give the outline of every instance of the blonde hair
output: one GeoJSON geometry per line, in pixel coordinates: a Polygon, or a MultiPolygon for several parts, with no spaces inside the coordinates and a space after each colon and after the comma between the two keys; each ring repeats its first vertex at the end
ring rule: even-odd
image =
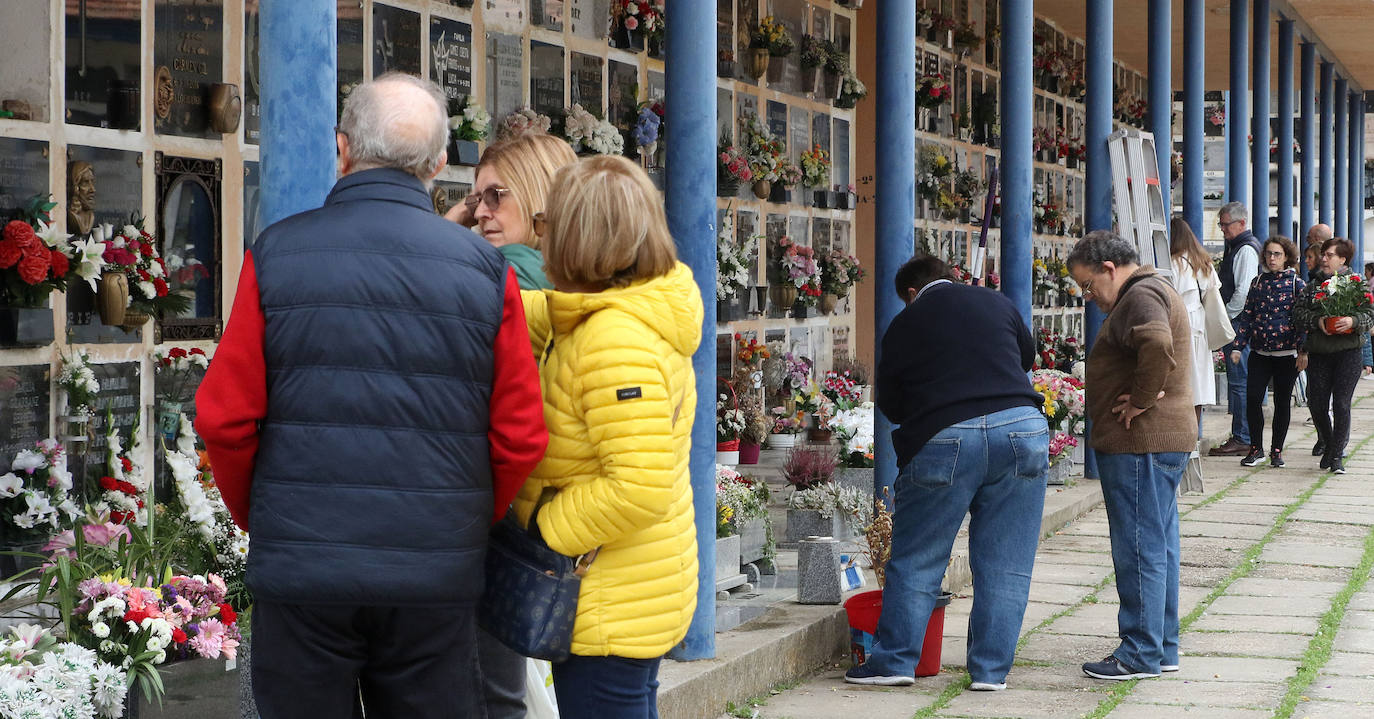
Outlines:
{"type": "Polygon", "coordinates": [[[527,133],[522,135],[490,145],[482,154],[477,171],[488,166],[497,172],[510,192],[506,200],[515,201],[521,210],[520,214],[526,230],[524,244],[539,250],[540,242],[534,231],[532,215],[544,211],[553,176],[560,168],[576,162],[577,158],[568,143],[562,139],[545,133],[527,133]]]}
{"type": "Polygon", "coordinates": [[[561,169],[555,177],[546,210],[547,234],[544,240],[545,272],[556,287],[596,292],[664,275],[672,270],[677,260],[675,245],[668,229],[661,196],[642,168],[622,157],[601,155],[584,159],[561,169]]]}

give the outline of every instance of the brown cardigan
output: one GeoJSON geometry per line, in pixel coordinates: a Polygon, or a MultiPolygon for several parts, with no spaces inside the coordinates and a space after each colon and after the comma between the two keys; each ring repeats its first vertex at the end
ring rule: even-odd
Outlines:
{"type": "Polygon", "coordinates": [[[1198,439],[1190,376],[1191,341],[1189,320],[1180,295],[1151,267],[1141,267],[1123,284],[1117,302],[1104,321],[1085,365],[1087,415],[1092,422],[1090,446],[1098,452],[1138,454],[1193,451],[1198,439]],[[1111,411],[1117,396],[1131,394],[1131,405],[1148,410],[1133,419],[1128,431],[1111,411]],[[1160,389],[1166,393],[1162,399],[1156,399],[1160,389]]]}

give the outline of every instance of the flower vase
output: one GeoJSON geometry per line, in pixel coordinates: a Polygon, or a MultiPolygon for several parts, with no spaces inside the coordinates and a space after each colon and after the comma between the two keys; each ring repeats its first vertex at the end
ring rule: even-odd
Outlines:
{"type": "Polygon", "coordinates": [[[648,55],[652,58],[662,58],[664,54],[663,49],[663,43],[660,37],[655,36],[649,38],[647,42],[648,55]]]}
{"type": "Polygon", "coordinates": [[[838,297],[834,294],[826,292],[821,295],[820,302],[820,309],[823,314],[829,315],[834,313],[838,299],[838,297]]]}
{"type": "Polygon", "coordinates": [[[791,192],[788,187],[780,182],[771,183],[768,201],[778,204],[789,204],[791,201],[791,192]]]}
{"type": "Polygon", "coordinates": [[[1067,456],[1062,456],[1059,459],[1051,464],[1047,476],[1047,485],[1052,486],[1066,486],[1069,478],[1072,473],[1073,463],[1067,456]]]}
{"type": "Polygon", "coordinates": [[[480,153],[478,143],[474,141],[455,139],[450,141],[449,156],[449,163],[453,165],[466,166],[476,166],[480,159],[480,153]]]}
{"type": "Polygon", "coordinates": [[[741,441],[738,454],[739,464],[748,465],[752,465],[758,463],[761,446],[749,442],[741,441]]]}
{"type": "Polygon", "coordinates": [[[773,433],[768,436],[767,444],[770,449],[790,449],[795,447],[797,435],[792,433],[773,433]]]}
{"type": "Polygon", "coordinates": [[[643,168],[648,169],[654,166],[654,159],[657,149],[657,141],[640,146],[639,151],[640,163],[643,168]]]}
{"type": "Polygon", "coordinates": [[[830,201],[830,194],[828,191],[821,189],[813,190],[813,207],[820,209],[829,209],[831,204],[830,201]]]}
{"type": "Polygon", "coordinates": [[[1340,317],[1323,317],[1322,322],[1323,326],[1327,333],[1333,335],[1343,335],[1352,334],[1353,330],[1353,322],[1352,327],[1340,331],[1336,327],[1340,317]]]}
{"type": "Polygon", "coordinates": [[[818,92],[820,76],[820,70],[819,66],[808,67],[804,66],[801,69],[800,88],[801,92],[814,94],[818,92]]]}
{"type": "Polygon", "coordinates": [[[183,405],[179,402],[161,402],[157,414],[157,429],[168,442],[175,440],[179,432],[180,426],[180,417],[183,405]]]}
{"type": "Polygon", "coordinates": [[[614,46],[620,49],[635,53],[644,51],[645,47],[645,38],[643,33],[640,29],[628,30],[622,22],[612,34],[612,38],[614,46]]]}
{"type": "Polygon", "coordinates": [[[36,308],[0,306],[0,347],[36,347],[50,344],[54,341],[53,309],[45,307],[36,308]]]}
{"type": "Polygon", "coordinates": [[[829,429],[815,428],[808,429],[808,440],[810,443],[823,444],[830,444],[833,435],[833,431],[829,429]]]}
{"type": "Polygon", "coordinates": [[[114,326],[122,325],[129,300],[129,289],[126,275],[121,272],[105,272],[101,277],[98,285],[97,304],[99,315],[103,324],[114,326]]]}
{"type": "Polygon", "coordinates": [[[763,76],[768,71],[771,56],[767,48],[750,48],[748,58],[747,70],[749,75],[756,80],[763,76]]]}
{"type": "Polygon", "coordinates": [[[792,303],[792,319],[797,320],[803,320],[811,316],[811,307],[804,302],[798,301],[792,303]]]}
{"type": "Polygon", "coordinates": [[[836,99],[840,97],[842,88],[842,78],[840,73],[827,70],[824,73],[824,97],[832,99],[836,99]]]}
{"type": "Polygon", "coordinates": [[[1067,169],[1076,169],[1078,165],[1078,161],[1076,156],[1070,155],[1065,157],[1066,165],[1067,169]]]}
{"type": "Polygon", "coordinates": [[[88,442],[88,428],[91,417],[88,413],[78,415],[58,415],[58,422],[60,441],[64,444],[75,444],[88,442]]]}
{"type": "Polygon", "coordinates": [[[752,183],[751,189],[756,198],[761,200],[765,200],[769,198],[771,191],[771,183],[769,180],[757,180],[752,183]]]}

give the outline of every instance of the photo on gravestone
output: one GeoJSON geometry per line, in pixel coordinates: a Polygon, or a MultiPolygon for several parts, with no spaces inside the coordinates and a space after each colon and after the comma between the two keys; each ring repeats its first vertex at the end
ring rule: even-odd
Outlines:
{"type": "MultiPolygon", "coordinates": [[[[142,154],[138,152],[70,145],[68,149],[67,176],[67,231],[77,236],[80,229],[106,224],[118,229],[130,224],[135,214],[141,216],[143,209],[142,154]]],[[[70,283],[66,294],[68,339],[72,343],[128,343],[141,341],[141,330],[126,331],[119,327],[102,323],[96,309],[96,293],[86,281],[70,283]]]]}
{"type": "Polygon", "coordinates": [[[572,52],[570,60],[571,86],[570,84],[571,103],[579,104],[593,114],[599,115],[604,111],[603,90],[604,71],[602,56],[572,52]]]}
{"type": "Polygon", "coordinates": [[[260,202],[260,163],[256,161],[244,161],[243,234],[243,248],[245,252],[251,248],[262,228],[260,202]]]}
{"type": "Polygon", "coordinates": [[[568,24],[574,36],[589,39],[604,39],[607,35],[610,0],[568,0],[567,5],[568,24]]]}
{"type": "Polygon", "coordinates": [[[454,182],[439,180],[434,180],[431,192],[431,199],[435,212],[442,215],[465,199],[470,192],[472,185],[462,182],[454,182]]]}
{"type": "Polygon", "coordinates": [[[622,122],[624,118],[634,113],[639,101],[639,79],[638,66],[609,60],[607,113],[613,122],[622,122]]]}
{"type": "Polygon", "coordinates": [[[121,447],[128,448],[132,443],[131,431],[136,422],[140,425],[143,441],[152,436],[148,422],[140,418],[142,407],[139,362],[118,362],[91,365],[100,388],[94,405],[95,413],[89,424],[90,437],[84,463],[70,468],[74,477],[82,479],[81,485],[87,493],[87,499],[95,499],[91,489],[103,474],[107,441],[107,411],[120,435],[121,447]]]}
{"type": "Polygon", "coordinates": [[[565,108],[564,99],[565,74],[564,67],[564,49],[560,46],[531,40],[530,47],[530,105],[535,112],[548,116],[553,120],[553,131],[561,131],[565,108]]]}
{"type": "Polygon", "coordinates": [[[224,22],[222,3],[199,0],[154,0],[154,67],[152,93],[155,130],[161,134],[209,138],[221,138],[221,133],[211,127],[210,98],[212,86],[223,83],[223,44],[224,22]]]}
{"type": "Polygon", "coordinates": [[[530,0],[530,19],[532,24],[552,31],[561,31],[563,27],[564,0],[530,0]]]}
{"type": "Polygon", "coordinates": [[[372,64],[373,78],[390,71],[397,71],[417,75],[421,74],[421,34],[420,13],[384,5],[378,3],[373,5],[372,28],[372,64]]]}
{"type": "Polygon", "coordinates": [[[520,109],[523,104],[522,66],[523,62],[523,45],[521,37],[496,33],[486,33],[486,67],[487,109],[496,125],[508,115],[520,109]]]}
{"type": "MultiPolygon", "coordinates": [[[[812,134],[811,141],[811,145],[818,145],[828,153],[831,153],[831,116],[827,113],[818,111],[812,114],[812,123],[811,130],[812,134]]],[[[832,154],[832,164],[834,159],[832,154]]]]}
{"type": "Polygon", "coordinates": [[[366,57],[363,33],[364,18],[361,4],[350,0],[340,0],[337,18],[336,34],[337,48],[337,75],[336,79],[337,95],[336,112],[341,114],[344,101],[354,88],[363,81],[366,57]]]}
{"type": "MultiPolygon", "coordinates": [[[[437,16],[431,16],[429,31],[430,63],[430,76],[442,89],[448,104],[447,110],[451,116],[461,114],[472,92],[472,30],[469,24],[437,16]]],[[[450,158],[450,163],[456,163],[457,158],[450,158]]]]}
{"type": "Polygon", "coordinates": [[[856,254],[851,238],[851,222],[844,220],[835,220],[832,225],[832,234],[831,245],[833,249],[838,249],[847,254],[856,254]]]}
{"type": "Polygon", "coordinates": [[[769,100],[767,104],[767,113],[766,124],[771,134],[777,139],[786,144],[788,140],[788,109],[785,103],[769,100]]]}
{"type": "Polygon", "coordinates": [[[50,367],[46,364],[36,365],[0,366],[0,469],[8,472],[15,455],[21,450],[33,448],[34,443],[50,436],[49,420],[51,405],[50,367]]]}
{"type": "Polygon", "coordinates": [[[140,91],[141,43],[141,0],[110,0],[101,3],[65,2],[64,28],[65,46],[65,118],[67,123],[121,129],[138,129],[141,115],[140,91]]]}
{"type": "Polygon", "coordinates": [[[160,252],[166,265],[169,291],[187,297],[190,301],[188,309],[175,315],[165,313],[158,318],[159,342],[184,340],[217,339],[222,330],[221,289],[221,161],[171,156],[159,152],[156,156],[155,174],[157,179],[157,235],[160,252]]]}
{"type": "Polygon", "coordinates": [[[0,137],[0,219],[7,219],[26,205],[29,199],[37,195],[45,196],[49,195],[48,170],[48,144],[42,141],[0,137]]]}

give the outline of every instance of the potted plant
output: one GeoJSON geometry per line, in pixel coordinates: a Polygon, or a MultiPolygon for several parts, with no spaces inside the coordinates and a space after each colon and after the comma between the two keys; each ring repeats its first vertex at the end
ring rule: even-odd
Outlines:
{"type": "Polygon", "coordinates": [[[745,426],[743,413],[739,408],[739,404],[732,386],[723,380],[718,384],[722,384],[729,390],[729,394],[719,392],[716,407],[716,419],[717,439],[716,464],[738,465],[739,461],[740,436],[745,426]]]}
{"type": "Polygon", "coordinates": [[[1053,484],[1064,484],[1065,479],[1072,470],[1071,451],[1077,444],[1074,432],[1085,418],[1085,405],[1083,383],[1072,375],[1055,369],[1041,369],[1032,373],[1032,386],[1044,399],[1040,409],[1046,417],[1051,434],[1050,451],[1050,472],[1048,483],[1053,484]]]}
{"type": "Polygon", "coordinates": [[[956,23],[953,29],[953,46],[956,51],[965,52],[974,52],[980,48],[982,40],[977,31],[976,21],[969,21],[964,23],[956,23]]]}
{"type": "Polygon", "coordinates": [[[772,183],[778,180],[783,165],[788,164],[783,155],[783,146],[762,123],[756,115],[748,114],[741,118],[741,131],[744,141],[745,153],[753,180],[752,191],[758,199],[768,199],[771,193],[772,183]]]}
{"type": "Polygon", "coordinates": [[[739,149],[732,145],[723,145],[718,148],[717,187],[717,196],[726,198],[733,197],[738,194],[740,182],[749,183],[753,181],[753,175],[747,156],[739,149]]]}
{"type": "Polygon", "coordinates": [[[75,247],[67,241],[70,235],[58,231],[49,215],[55,204],[36,194],[4,227],[0,240],[0,347],[43,346],[51,343],[54,338],[53,316],[47,302],[52,291],[65,291],[69,281],[76,277],[75,247]]]}
{"type": "Polygon", "coordinates": [[[1316,306],[1322,314],[1322,324],[1328,334],[1352,334],[1353,328],[1341,330],[1336,329],[1336,323],[1339,318],[1355,316],[1361,310],[1370,306],[1374,298],[1361,276],[1357,274],[1338,275],[1331,277],[1323,282],[1314,297],[1316,306]]]}
{"type": "Polygon", "coordinates": [[[871,495],[874,488],[875,458],[873,424],[873,403],[866,402],[850,408],[837,411],[830,421],[830,426],[839,437],[838,465],[834,480],[842,486],[851,487],[871,495]]]}
{"type": "Polygon", "coordinates": [[[844,74],[840,95],[834,102],[836,107],[847,109],[855,107],[858,101],[867,96],[867,88],[851,70],[847,69],[844,74]]]}
{"type": "Polygon", "coordinates": [[[741,563],[757,562],[761,560],[771,561],[775,553],[771,524],[767,509],[771,497],[766,483],[748,475],[742,475],[731,467],[716,465],[717,537],[737,536],[739,543],[734,571],[738,571],[741,563]]]}
{"type": "Polygon", "coordinates": [[[741,433],[740,456],[740,464],[748,465],[757,464],[762,446],[768,440],[773,424],[769,417],[765,414],[759,400],[756,396],[750,394],[741,399],[741,405],[744,415],[744,427],[741,433]]]}
{"type": "MultiPolygon", "coordinates": [[[[853,538],[868,524],[871,507],[870,494],[848,487],[842,487],[832,481],[826,481],[807,488],[795,490],[788,498],[785,542],[794,543],[811,536],[827,536],[842,540],[853,538]]],[[[827,451],[798,448],[793,452],[802,451],[813,452],[823,457],[833,466],[833,456],[827,451]]]]}
{"type": "Polygon", "coordinates": [[[480,155],[478,143],[486,139],[489,131],[491,119],[489,114],[469,97],[461,113],[451,116],[449,120],[450,136],[450,162],[457,165],[474,166],[478,164],[480,155]]]}
{"type": "Polygon", "coordinates": [[[813,248],[796,245],[786,236],[781,236],[773,244],[772,250],[769,254],[768,277],[773,294],[771,298],[775,307],[783,308],[790,307],[800,298],[806,304],[814,304],[821,294],[820,283],[820,269],[815,260],[813,248]]]}
{"type": "Polygon", "coordinates": [[[803,34],[800,43],[799,57],[801,68],[801,87],[803,92],[813,93],[817,92],[821,67],[826,64],[828,56],[828,41],[809,34],[803,34]]]}
{"type": "Polygon", "coordinates": [[[801,419],[794,414],[787,414],[781,406],[772,410],[772,424],[767,442],[769,449],[791,449],[796,446],[798,436],[804,429],[804,425],[801,419]]]}
{"type": "Polygon", "coordinates": [[[830,184],[830,173],[832,165],[830,154],[817,143],[809,150],[802,152],[800,158],[800,168],[802,172],[802,184],[806,187],[814,189],[814,206],[823,209],[827,208],[831,205],[828,188],[830,184]]]}
{"type": "Polygon", "coordinates": [[[849,60],[848,53],[835,44],[827,41],[824,46],[825,54],[824,62],[825,78],[824,89],[826,98],[837,99],[842,95],[842,79],[849,69],[849,60]]]}

